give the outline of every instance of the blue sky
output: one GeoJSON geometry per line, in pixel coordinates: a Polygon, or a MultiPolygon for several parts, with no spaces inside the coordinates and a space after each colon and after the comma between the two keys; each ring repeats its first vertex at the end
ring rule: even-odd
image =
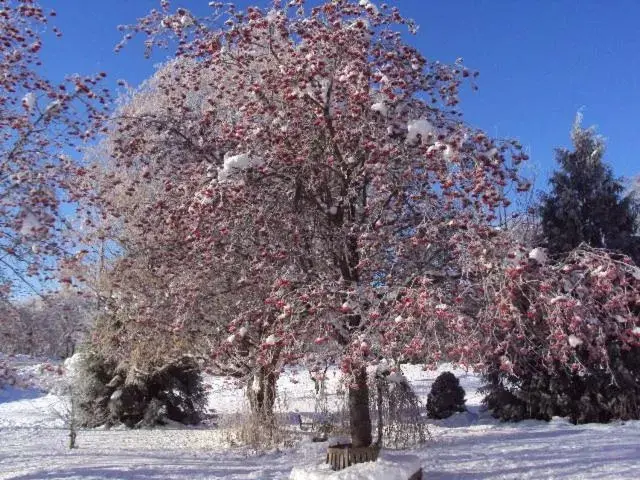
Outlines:
{"type": "MultiPolygon", "coordinates": [[[[519,139],[530,150],[537,188],[544,188],[546,178],[554,167],[553,148],[569,145],[569,131],[576,112],[582,108],[586,125],[595,124],[608,141],[606,159],[618,176],[630,176],[640,173],[640,123],[637,119],[640,99],[640,32],[637,21],[640,17],[640,2],[636,0],[396,0],[396,4],[420,25],[418,35],[410,39],[428,59],[452,62],[458,57],[464,58],[466,66],[480,71],[478,92],[465,91],[462,108],[468,121],[494,135],[519,139]]],[[[42,5],[58,10],[56,24],[64,32],[63,39],[48,41],[43,51],[47,73],[57,79],[67,73],[92,73],[105,70],[111,80],[124,79],[134,86],[152,73],[154,62],[143,58],[141,44],[135,44],[116,55],[112,49],[121,37],[115,26],[131,22],[160,3],[156,0],[41,0],[42,5]]],[[[197,13],[207,12],[207,0],[174,0],[172,5],[185,7],[197,13]]],[[[269,0],[239,1],[240,6],[254,4],[267,7],[269,0]]]]}

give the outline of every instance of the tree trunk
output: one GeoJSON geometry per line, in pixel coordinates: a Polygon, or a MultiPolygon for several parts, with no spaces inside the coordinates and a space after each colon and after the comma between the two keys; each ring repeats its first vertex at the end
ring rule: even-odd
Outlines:
{"type": "Polygon", "coordinates": [[[258,417],[261,421],[270,419],[273,415],[273,411],[276,395],[276,385],[277,377],[275,373],[266,371],[264,368],[260,368],[249,380],[247,387],[247,393],[252,413],[258,417]]]}
{"type": "MultiPolygon", "coordinates": [[[[348,395],[351,440],[353,448],[369,447],[372,443],[372,425],[369,408],[369,392],[367,382],[366,366],[362,365],[353,372],[354,378],[353,385],[349,388],[348,395]]],[[[335,250],[338,254],[334,257],[336,264],[339,268],[344,282],[348,285],[359,285],[358,266],[360,259],[357,238],[353,233],[342,239],[343,243],[335,250]]],[[[343,345],[347,345],[352,334],[360,328],[362,319],[360,313],[356,313],[345,316],[347,330],[350,332],[349,337],[341,339],[343,345]]],[[[336,217],[335,221],[342,225],[342,218],[340,214],[340,218],[336,217]]]]}
{"type": "Polygon", "coordinates": [[[377,428],[377,436],[376,445],[381,448],[382,447],[383,433],[383,403],[384,385],[385,379],[380,375],[376,375],[377,403],[377,419],[378,423],[377,428]]]}
{"type": "Polygon", "coordinates": [[[350,433],[351,435],[352,447],[357,448],[370,446],[372,442],[372,426],[369,408],[369,394],[367,380],[366,367],[363,366],[354,372],[354,385],[349,388],[350,433]]]}

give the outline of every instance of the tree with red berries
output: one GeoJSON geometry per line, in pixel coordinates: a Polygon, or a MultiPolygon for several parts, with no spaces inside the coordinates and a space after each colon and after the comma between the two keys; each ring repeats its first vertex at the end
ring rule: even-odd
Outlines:
{"type": "MultiPolygon", "coordinates": [[[[60,207],[64,202],[77,200],[79,194],[69,191],[69,180],[84,173],[81,165],[70,156],[72,150],[91,138],[99,129],[106,113],[107,93],[98,86],[104,74],[88,77],[72,76],[58,86],[46,79],[41,73],[40,53],[45,35],[41,33],[49,24],[56,12],[47,12],[34,0],[0,0],[0,252],[0,280],[3,299],[8,297],[17,283],[35,292],[39,289],[35,278],[46,279],[51,276],[53,259],[68,253],[61,235],[64,225],[60,220],[60,207]]],[[[62,34],[53,26],[50,35],[62,34]]]]}
{"type": "MultiPolygon", "coordinates": [[[[227,339],[217,334],[211,348],[214,359],[244,349],[249,341],[263,374],[276,374],[283,365],[300,361],[307,352],[327,351],[336,356],[348,381],[352,445],[365,446],[372,444],[366,368],[384,358],[420,361],[463,358],[467,355],[462,337],[476,326],[467,296],[477,278],[490,268],[490,259],[502,237],[494,227],[497,209],[509,204],[510,194],[530,188],[517,174],[517,165],[526,158],[517,142],[499,142],[465,123],[456,109],[461,85],[475,76],[458,61],[453,66],[430,61],[403,40],[396,25],[414,26],[395,9],[365,1],[335,0],[316,6],[295,0],[285,6],[277,0],[269,11],[251,7],[243,12],[213,2],[211,18],[198,19],[182,8],[173,13],[167,1],[130,29],[145,34],[147,46],[177,44],[177,60],[166,74],[168,80],[154,86],[153,95],[163,107],[123,116],[111,134],[116,140],[111,156],[129,172],[121,187],[134,193],[147,180],[163,187],[164,193],[145,205],[149,213],[137,223],[144,232],[180,232],[173,238],[193,278],[202,272],[251,286],[252,299],[239,297],[232,310],[222,311],[216,321],[225,327],[227,339]]],[[[192,292],[199,286],[189,281],[181,287],[192,292]]],[[[200,320],[185,318],[182,328],[200,320]]]]}
{"type": "Polygon", "coordinates": [[[190,210],[194,200],[206,203],[210,200],[192,183],[193,173],[188,168],[175,170],[166,165],[178,165],[186,158],[197,159],[209,166],[208,176],[217,175],[207,148],[202,139],[207,133],[200,124],[202,112],[199,106],[211,91],[207,85],[213,80],[201,75],[199,88],[180,83],[180,79],[189,76],[194,64],[187,59],[180,58],[165,65],[143,85],[122,99],[121,106],[114,114],[109,135],[87,156],[88,168],[82,184],[93,200],[82,209],[83,223],[96,226],[85,230],[84,244],[117,246],[120,255],[110,255],[100,280],[92,282],[108,310],[100,322],[94,336],[95,344],[105,358],[121,361],[133,352],[136,359],[147,364],[165,361],[167,356],[187,348],[191,354],[200,355],[214,345],[229,347],[217,349],[208,367],[214,372],[247,380],[248,396],[255,413],[266,418],[271,417],[275,395],[275,373],[283,366],[277,351],[260,348],[273,332],[266,328],[254,330],[249,337],[242,325],[230,332],[228,319],[254,309],[259,316],[271,288],[246,277],[250,267],[242,258],[233,263],[220,263],[212,251],[193,249],[182,224],[183,210],[190,210]],[[186,103],[198,106],[193,114],[176,116],[173,105],[176,95],[184,97],[186,103]],[[141,356],[134,352],[139,349],[145,350],[141,356]]]}

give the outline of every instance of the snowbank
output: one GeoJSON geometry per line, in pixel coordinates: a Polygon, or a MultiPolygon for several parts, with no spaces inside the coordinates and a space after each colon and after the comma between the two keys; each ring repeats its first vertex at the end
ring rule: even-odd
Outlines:
{"type": "Polygon", "coordinates": [[[310,467],[294,467],[289,478],[292,480],[407,480],[421,468],[420,458],[412,455],[405,455],[391,454],[383,452],[377,461],[358,464],[337,472],[332,471],[327,464],[318,465],[310,467]]]}

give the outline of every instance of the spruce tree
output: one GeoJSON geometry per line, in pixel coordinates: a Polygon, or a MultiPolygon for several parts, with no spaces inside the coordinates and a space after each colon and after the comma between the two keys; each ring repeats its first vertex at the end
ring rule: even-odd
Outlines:
{"type": "Polygon", "coordinates": [[[603,139],[591,128],[585,129],[581,127],[582,116],[578,114],[571,133],[573,150],[561,148],[556,150],[556,160],[560,167],[550,178],[551,191],[542,197],[541,211],[542,227],[548,250],[553,254],[560,254],[568,252],[582,243],[598,248],[604,248],[628,254],[638,262],[640,258],[640,238],[634,234],[636,211],[633,196],[625,194],[624,184],[613,176],[611,168],[602,161],[605,148],[603,139]]]}

